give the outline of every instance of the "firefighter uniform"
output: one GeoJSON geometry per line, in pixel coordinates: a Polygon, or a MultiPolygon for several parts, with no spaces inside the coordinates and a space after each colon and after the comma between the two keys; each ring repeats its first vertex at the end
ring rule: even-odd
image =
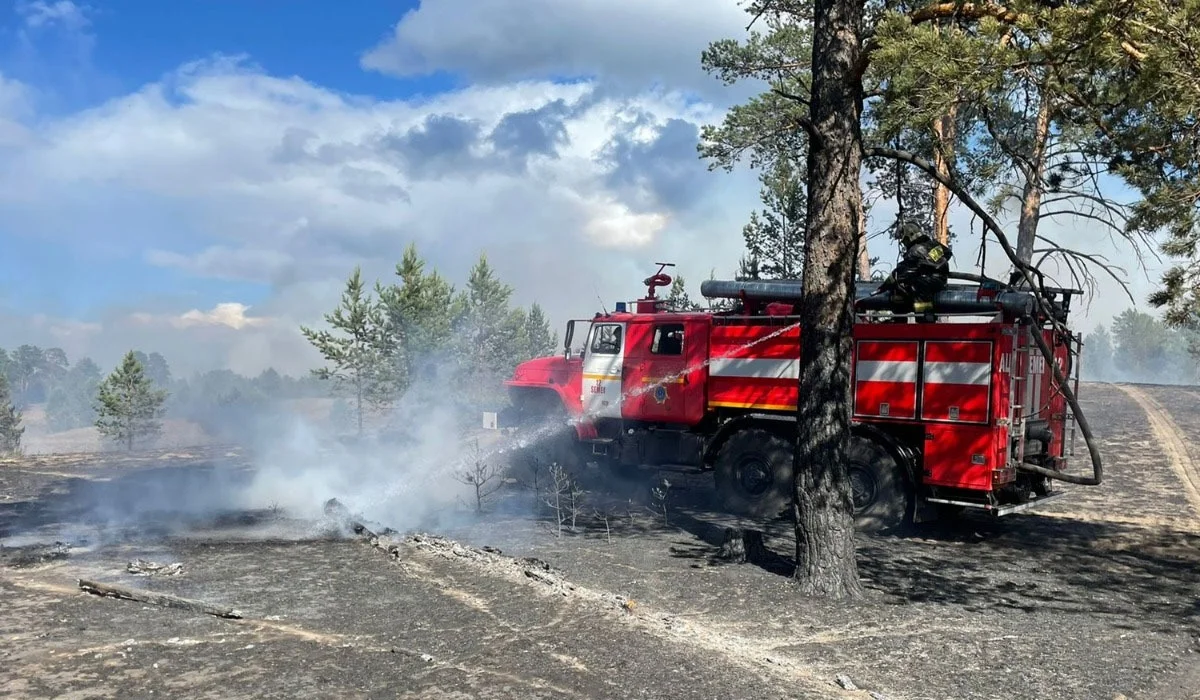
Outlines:
{"type": "Polygon", "coordinates": [[[948,281],[949,263],[952,253],[949,247],[936,241],[911,224],[902,226],[900,239],[904,249],[903,255],[893,271],[879,289],[880,293],[890,292],[895,303],[897,312],[911,311],[924,314],[926,322],[934,320],[932,304],[937,293],[944,289],[948,281]]]}

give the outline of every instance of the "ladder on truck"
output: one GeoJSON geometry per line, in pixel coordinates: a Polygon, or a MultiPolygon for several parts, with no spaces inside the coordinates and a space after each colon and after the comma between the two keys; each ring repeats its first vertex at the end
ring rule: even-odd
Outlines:
{"type": "MultiPolygon", "coordinates": [[[[1044,329],[1015,324],[1013,330],[1015,339],[1010,371],[1009,394],[1009,415],[1010,435],[1018,436],[1013,456],[1014,463],[1020,464],[1025,458],[1027,422],[1037,418],[1053,398],[1056,392],[1047,397],[1041,396],[1041,384],[1030,383],[1031,378],[1038,382],[1044,382],[1043,373],[1052,372],[1051,368],[1043,366],[1034,379],[1034,363],[1045,365],[1046,361],[1033,337],[1033,332],[1043,332],[1044,329]]],[[[1078,397],[1080,377],[1080,359],[1082,350],[1082,334],[1068,333],[1068,356],[1075,358],[1071,363],[1070,372],[1065,378],[1071,385],[1072,392],[1078,397]]],[[[1076,416],[1068,403],[1064,408],[1064,456],[1075,457],[1075,445],[1077,429],[1076,416]]]]}

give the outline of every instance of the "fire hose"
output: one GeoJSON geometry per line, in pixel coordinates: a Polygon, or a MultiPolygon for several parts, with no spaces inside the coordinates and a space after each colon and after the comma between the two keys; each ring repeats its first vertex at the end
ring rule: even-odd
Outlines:
{"type": "MultiPolygon", "coordinates": [[[[1091,477],[1067,474],[1036,464],[1025,462],[1018,465],[1019,469],[1049,478],[1082,485],[1099,485],[1102,480],[1102,459],[1089,424],[1065,375],[1054,359],[1053,353],[1041,332],[1031,333],[1066,401],[1071,408],[1090,455],[1093,472],[1091,477]]],[[[997,238],[1003,250],[1030,290],[1043,289],[1040,285],[1035,285],[1031,266],[1019,259],[999,224],[983,207],[950,176],[941,173],[929,161],[909,153],[892,149],[875,147],[864,150],[864,155],[884,157],[911,163],[920,168],[956,195],[983,223],[997,238]]],[[[1032,294],[1040,315],[1049,320],[1057,333],[1065,331],[1047,306],[1043,293],[1032,294]]],[[[1013,286],[1005,284],[1008,289],[1012,290],[1013,286]]],[[[983,280],[981,276],[971,276],[983,280]]]]}

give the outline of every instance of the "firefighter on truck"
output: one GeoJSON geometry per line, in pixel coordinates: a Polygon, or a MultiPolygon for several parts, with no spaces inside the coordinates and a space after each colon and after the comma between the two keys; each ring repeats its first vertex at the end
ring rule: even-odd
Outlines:
{"type": "Polygon", "coordinates": [[[929,237],[913,222],[905,222],[900,225],[899,239],[904,252],[893,271],[880,287],[877,294],[892,294],[892,298],[896,303],[894,310],[898,313],[909,311],[923,314],[923,321],[930,322],[934,320],[933,301],[937,293],[946,287],[949,274],[949,263],[952,256],[951,248],[929,237]]]}

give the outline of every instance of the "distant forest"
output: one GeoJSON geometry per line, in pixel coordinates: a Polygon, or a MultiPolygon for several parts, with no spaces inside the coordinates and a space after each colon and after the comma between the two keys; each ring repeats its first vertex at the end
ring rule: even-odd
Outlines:
{"type": "MultiPolygon", "coordinates": [[[[189,378],[173,376],[168,360],[158,352],[133,352],[155,388],[165,390],[168,397],[163,405],[164,417],[196,422],[211,435],[223,435],[236,428],[246,416],[274,400],[330,396],[329,386],[314,377],[292,378],[269,368],[252,379],[225,369],[198,373],[189,378]]],[[[36,404],[44,404],[47,427],[56,432],[95,425],[97,417],[95,405],[100,383],[114,368],[102,368],[89,357],[82,357],[72,363],[63,349],[23,345],[11,350],[0,348],[0,374],[6,382],[10,401],[16,410],[23,411],[36,404]]]]}
{"type": "Polygon", "coordinates": [[[1084,380],[1103,381],[1121,381],[1173,384],[1196,384],[1200,378],[1200,333],[1190,330],[1173,328],[1154,316],[1130,308],[1113,318],[1110,329],[1102,325],[1085,337],[1080,370],[1084,380]]]}

